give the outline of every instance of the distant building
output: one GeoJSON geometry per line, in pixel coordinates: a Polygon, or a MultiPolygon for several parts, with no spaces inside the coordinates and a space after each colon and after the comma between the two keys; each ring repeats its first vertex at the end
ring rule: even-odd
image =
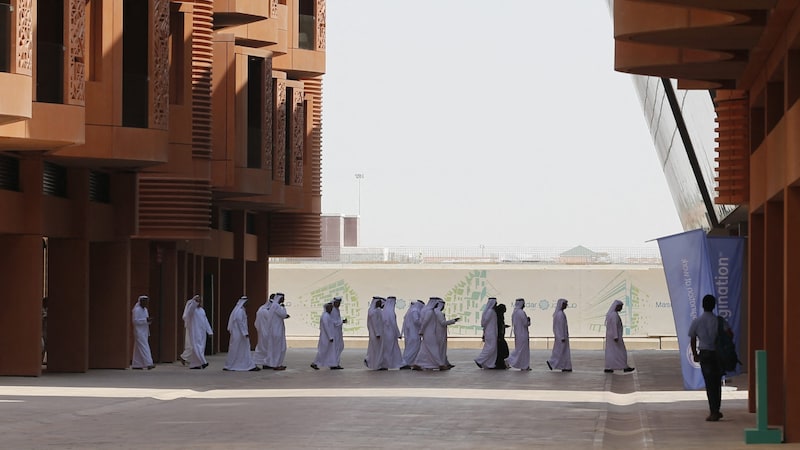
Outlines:
{"type": "Polygon", "coordinates": [[[558,262],[562,264],[587,264],[610,263],[609,254],[607,253],[601,253],[595,252],[583,246],[580,245],[561,253],[558,258],[558,262]]]}

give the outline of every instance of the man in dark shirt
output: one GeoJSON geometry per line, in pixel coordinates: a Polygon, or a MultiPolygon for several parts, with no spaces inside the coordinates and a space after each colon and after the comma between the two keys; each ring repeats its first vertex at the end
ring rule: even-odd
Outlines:
{"type": "MultiPolygon", "coordinates": [[[[720,412],[721,402],[721,380],[723,373],[715,348],[718,332],[718,318],[713,312],[717,299],[711,294],[704,296],[702,302],[704,312],[691,323],[688,334],[691,339],[691,348],[695,362],[699,362],[704,380],[710,413],[705,421],[719,421],[724,415],[720,412]]],[[[732,333],[726,322],[724,328],[726,332],[732,333]]]]}

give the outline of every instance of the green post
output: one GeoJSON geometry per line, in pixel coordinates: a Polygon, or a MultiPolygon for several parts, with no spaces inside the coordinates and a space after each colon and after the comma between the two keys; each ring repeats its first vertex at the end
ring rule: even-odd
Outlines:
{"type": "Polygon", "coordinates": [[[767,354],[765,350],[758,350],[755,352],[756,362],[755,372],[756,388],[756,428],[751,428],[745,429],[745,444],[761,444],[782,443],[782,430],[768,427],[767,404],[767,354]]]}

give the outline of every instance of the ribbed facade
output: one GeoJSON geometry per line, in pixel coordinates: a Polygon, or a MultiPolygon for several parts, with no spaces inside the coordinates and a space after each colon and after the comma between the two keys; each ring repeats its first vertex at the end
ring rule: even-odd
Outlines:
{"type": "Polygon", "coordinates": [[[183,239],[202,238],[206,237],[210,224],[212,195],[209,180],[200,180],[169,178],[158,178],[146,176],[140,176],[138,185],[139,213],[139,237],[145,236],[152,239],[183,239]]]}
{"type": "Polygon", "coordinates": [[[194,0],[192,47],[192,72],[191,76],[192,84],[192,157],[210,158],[211,152],[211,94],[213,51],[213,0],[194,0]]]}

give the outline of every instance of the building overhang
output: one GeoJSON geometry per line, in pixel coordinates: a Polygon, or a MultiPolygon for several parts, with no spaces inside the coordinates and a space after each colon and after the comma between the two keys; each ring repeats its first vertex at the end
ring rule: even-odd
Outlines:
{"type": "Polygon", "coordinates": [[[740,89],[750,86],[769,56],[769,50],[775,47],[800,0],[744,0],[740,1],[718,0],[614,0],[613,7],[615,50],[615,70],[623,72],[677,79],[681,88],[709,88],[740,89]]]}

